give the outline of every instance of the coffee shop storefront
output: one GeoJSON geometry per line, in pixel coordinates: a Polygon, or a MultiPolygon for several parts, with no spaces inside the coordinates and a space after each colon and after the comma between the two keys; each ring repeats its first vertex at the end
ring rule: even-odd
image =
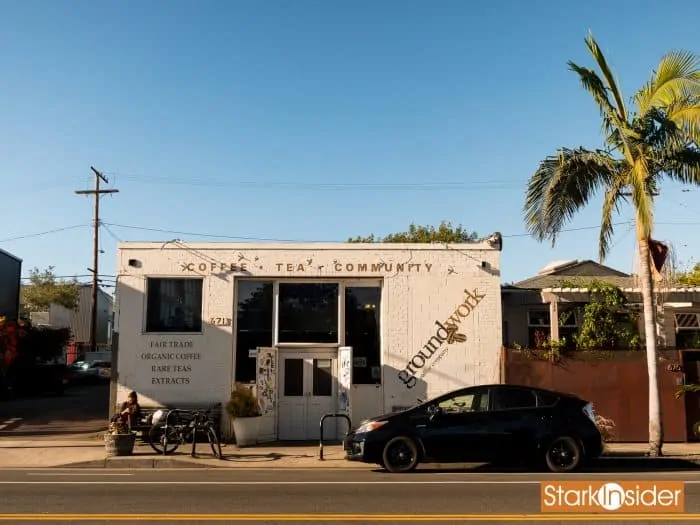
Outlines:
{"type": "Polygon", "coordinates": [[[148,243],[128,242],[119,244],[114,332],[118,333],[116,402],[123,400],[132,389],[138,392],[143,405],[226,402],[235,382],[253,385],[262,409],[261,440],[318,440],[320,417],[325,413],[343,411],[356,423],[367,417],[409,406],[422,399],[464,386],[499,381],[501,336],[500,262],[501,238],[497,234],[483,241],[460,245],[380,244],[319,244],[148,243]]]}

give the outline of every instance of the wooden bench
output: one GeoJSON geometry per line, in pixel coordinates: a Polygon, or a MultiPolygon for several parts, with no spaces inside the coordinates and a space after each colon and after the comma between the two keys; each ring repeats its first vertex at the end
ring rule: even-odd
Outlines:
{"type": "MultiPolygon", "coordinates": [[[[201,406],[203,405],[182,404],[180,405],[141,406],[141,417],[131,425],[131,430],[140,434],[143,441],[148,441],[148,433],[152,426],[153,415],[158,411],[162,409],[165,413],[169,410],[177,409],[188,411],[205,411],[212,407],[212,405],[201,406]]],[[[221,403],[216,403],[213,407],[209,415],[209,420],[212,424],[217,434],[218,439],[221,441],[221,423],[223,415],[223,407],[221,403]]],[[[193,414],[185,412],[178,412],[176,416],[171,416],[171,424],[176,418],[178,423],[189,423],[192,419],[193,414]]],[[[115,413],[118,414],[122,403],[118,403],[115,413]]],[[[164,419],[159,422],[164,424],[164,419]]]]}

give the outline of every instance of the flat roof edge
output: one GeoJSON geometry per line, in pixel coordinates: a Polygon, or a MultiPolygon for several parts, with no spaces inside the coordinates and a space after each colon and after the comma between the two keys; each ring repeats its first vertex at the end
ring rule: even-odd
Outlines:
{"type": "Polygon", "coordinates": [[[171,242],[146,242],[130,241],[118,243],[117,247],[118,251],[127,250],[185,250],[189,249],[204,250],[316,250],[329,250],[362,251],[373,250],[396,251],[421,251],[458,250],[481,251],[501,251],[497,246],[493,246],[485,240],[481,242],[469,243],[452,243],[448,244],[438,243],[347,243],[337,242],[317,242],[303,243],[287,242],[283,243],[215,242],[190,242],[179,244],[171,242]]]}
{"type": "Polygon", "coordinates": [[[21,263],[24,261],[19,257],[5,250],[1,249],[0,248],[0,253],[1,253],[21,263]]]}

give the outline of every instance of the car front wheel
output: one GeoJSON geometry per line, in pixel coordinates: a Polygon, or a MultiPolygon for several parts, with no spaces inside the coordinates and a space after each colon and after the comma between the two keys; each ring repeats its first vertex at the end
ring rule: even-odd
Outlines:
{"type": "Polygon", "coordinates": [[[580,467],[583,459],[583,454],[581,446],[577,440],[569,436],[561,436],[551,441],[547,447],[545,453],[545,462],[548,469],[554,473],[566,473],[574,471],[580,467]]]}
{"type": "Polygon", "coordinates": [[[392,439],[386,444],[383,451],[382,459],[383,466],[388,472],[395,473],[403,473],[410,472],[416,469],[419,463],[419,452],[417,444],[412,438],[404,436],[400,436],[392,439]]]}

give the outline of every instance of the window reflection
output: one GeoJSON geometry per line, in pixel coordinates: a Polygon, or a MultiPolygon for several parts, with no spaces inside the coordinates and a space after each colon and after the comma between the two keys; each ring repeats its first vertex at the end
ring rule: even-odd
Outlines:
{"type": "Polygon", "coordinates": [[[345,345],[353,347],[353,384],[377,384],[381,383],[380,337],[381,287],[346,287],[345,292],[345,345]]]}
{"type": "Polygon", "coordinates": [[[267,281],[245,280],[238,280],[236,293],[237,301],[236,313],[237,317],[236,328],[236,354],[235,377],[237,382],[254,382],[256,378],[256,358],[251,356],[249,351],[261,347],[270,347],[273,343],[273,283],[267,281]]]}
{"type": "Polygon", "coordinates": [[[280,343],[338,343],[338,302],[339,286],[335,283],[279,283],[279,332],[278,339],[280,343]]]}
{"type": "Polygon", "coordinates": [[[192,278],[148,278],[147,285],[146,332],[200,332],[202,328],[202,304],[203,280],[192,278]]]}

